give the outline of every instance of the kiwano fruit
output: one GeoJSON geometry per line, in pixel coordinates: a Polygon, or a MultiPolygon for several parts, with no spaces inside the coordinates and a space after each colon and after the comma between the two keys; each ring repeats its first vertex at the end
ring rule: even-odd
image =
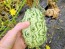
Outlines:
{"type": "Polygon", "coordinates": [[[22,30],[24,39],[26,44],[27,44],[29,48],[39,47],[41,45],[45,42],[47,38],[46,35],[47,29],[45,20],[44,16],[40,10],[36,8],[30,8],[32,9],[27,9],[27,12],[26,10],[23,20],[22,18],[22,22],[27,21],[31,22],[30,23],[30,26],[27,28],[22,30]]]}

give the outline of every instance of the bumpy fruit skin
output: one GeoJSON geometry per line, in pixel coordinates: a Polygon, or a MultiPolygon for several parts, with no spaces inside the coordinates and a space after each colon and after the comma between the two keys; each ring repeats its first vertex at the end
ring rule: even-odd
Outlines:
{"type": "Polygon", "coordinates": [[[23,35],[23,36],[27,45],[29,46],[29,48],[39,47],[41,45],[45,42],[47,38],[46,35],[47,29],[45,21],[44,16],[40,10],[36,8],[30,8],[32,9],[28,9],[25,13],[24,18],[23,17],[22,22],[27,21],[31,22],[30,23],[30,26],[27,28],[23,30],[22,29],[23,35]]]}

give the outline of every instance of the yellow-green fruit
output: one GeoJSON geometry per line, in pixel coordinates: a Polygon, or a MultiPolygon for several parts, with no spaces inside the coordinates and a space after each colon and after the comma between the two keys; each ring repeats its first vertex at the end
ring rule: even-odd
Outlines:
{"type": "Polygon", "coordinates": [[[23,17],[22,22],[27,21],[31,22],[30,23],[30,26],[27,28],[22,30],[23,32],[23,36],[27,45],[29,46],[29,48],[39,47],[41,45],[45,42],[47,38],[46,35],[47,29],[45,20],[44,16],[40,10],[36,8],[30,8],[32,9],[28,9],[25,13],[24,18],[23,17]]]}

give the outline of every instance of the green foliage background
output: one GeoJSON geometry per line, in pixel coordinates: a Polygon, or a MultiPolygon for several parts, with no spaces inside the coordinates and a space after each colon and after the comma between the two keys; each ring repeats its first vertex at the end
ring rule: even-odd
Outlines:
{"type": "Polygon", "coordinates": [[[25,5],[26,1],[27,0],[3,0],[5,1],[1,1],[0,4],[0,39],[3,35],[4,37],[4,35],[7,31],[8,30],[14,27],[17,22],[17,20],[16,19],[23,6],[25,5]],[[9,11],[12,9],[15,9],[16,10],[16,14],[12,16],[9,11]]]}

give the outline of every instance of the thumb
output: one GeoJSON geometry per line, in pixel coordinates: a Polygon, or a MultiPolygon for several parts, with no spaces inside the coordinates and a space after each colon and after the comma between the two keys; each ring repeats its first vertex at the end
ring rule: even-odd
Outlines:
{"type": "Polygon", "coordinates": [[[17,32],[28,27],[30,24],[29,22],[22,22],[21,24],[21,22],[17,24],[12,30],[16,31],[17,32]]]}
{"type": "Polygon", "coordinates": [[[23,22],[21,23],[22,22],[19,23],[11,30],[7,32],[7,33],[0,42],[0,49],[11,49],[16,39],[16,36],[18,32],[22,29],[26,28],[31,24],[28,22],[23,22]]]}

